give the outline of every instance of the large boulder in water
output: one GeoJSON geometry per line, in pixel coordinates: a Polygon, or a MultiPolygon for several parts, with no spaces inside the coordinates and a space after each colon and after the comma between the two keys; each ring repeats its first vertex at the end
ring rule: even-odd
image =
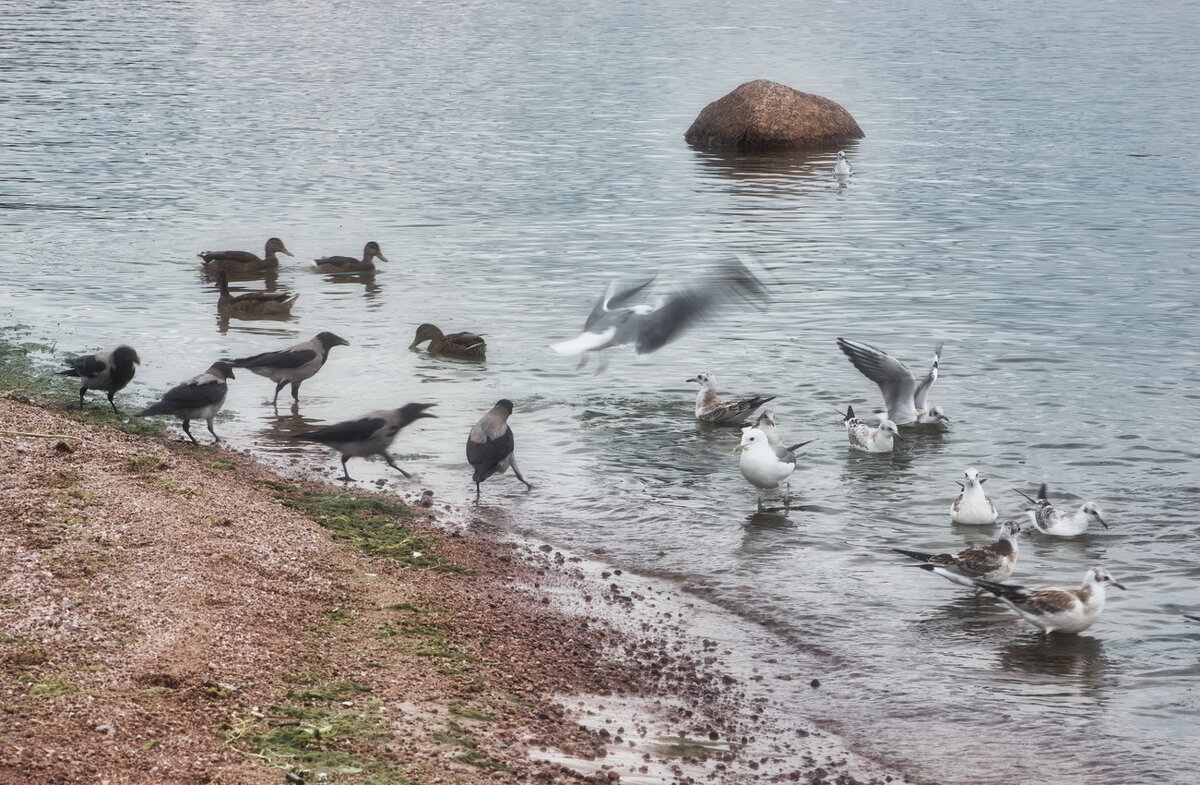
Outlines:
{"type": "Polygon", "coordinates": [[[730,93],[705,107],[684,135],[688,143],[698,147],[714,149],[769,150],[836,147],[849,140],[862,138],[864,133],[850,114],[836,102],[820,96],[802,92],[770,80],[757,80],[742,84],[730,93]]]}

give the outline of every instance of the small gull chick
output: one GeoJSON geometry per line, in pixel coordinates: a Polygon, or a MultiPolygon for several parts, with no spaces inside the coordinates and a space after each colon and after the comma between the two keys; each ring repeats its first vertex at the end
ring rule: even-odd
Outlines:
{"type": "Polygon", "coordinates": [[[939,575],[956,584],[979,591],[976,579],[999,581],[1011,576],[1019,556],[1018,536],[1021,530],[1020,522],[1009,520],[1000,525],[998,542],[990,544],[972,546],[952,554],[947,553],[933,554],[896,548],[896,552],[922,562],[918,567],[939,575]]]}
{"type": "Polygon", "coordinates": [[[886,411],[885,417],[898,425],[913,423],[926,424],[950,421],[939,406],[927,407],[927,396],[930,388],[937,379],[942,347],[941,342],[936,346],[930,370],[919,384],[905,365],[881,350],[867,344],[839,337],[836,342],[841,350],[861,373],[878,385],[882,394],[886,411]]]}
{"type": "Polygon", "coordinates": [[[382,456],[390,467],[397,470],[407,479],[411,479],[411,475],[398,466],[387,451],[393,440],[402,429],[418,419],[437,417],[425,410],[437,404],[410,403],[400,408],[374,411],[354,420],[346,421],[305,433],[293,434],[289,438],[321,443],[339,452],[343,469],[342,481],[352,481],[345,464],[350,457],[382,456]]]}
{"type": "Polygon", "coordinates": [[[844,151],[837,152],[837,160],[834,167],[834,174],[840,178],[847,177],[853,174],[853,169],[846,157],[844,151]]]}
{"type": "Polygon", "coordinates": [[[951,511],[952,522],[967,525],[985,525],[994,523],[998,516],[997,512],[992,502],[983,491],[982,486],[986,479],[981,479],[977,470],[972,467],[965,470],[966,483],[962,484],[962,491],[952,504],[951,511]]]}
{"type": "Polygon", "coordinates": [[[1036,501],[1018,489],[1019,493],[1035,505],[1035,509],[1026,511],[1035,529],[1043,534],[1060,537],[1073,537],[1085,533],[1094,519],[1107,529],[1108,525],[1103,518],[1100,506],[1094,502],[1085,502],[1077,511],[1069,513],[1062,512],[1053,507],[1048,499],[1047,484],[1041,483],[1036,501]]]}
{"type": "Polygon", "coordinates": [[[246,369],[277,383],[272,404],[277,404],[278,395],[283,388],[290,384],[292,398],[298,402],[298,391],[301,383],[315,375],[327,361],[330,350],[335,346],[348,346],[350,342],[330,332],[321,332],[311,339],[283,350],[263,353],[229,361],[233,367],[246,369]]]}
{"type": "Polygon", "coordinates": [[[221,441],[213,427],[214,416],[222,409],[228,391],[227,380],[235,378],[231,365],[223,360],[212,364],[208,370],[170,389],[163,395],[161,400],[140,412],[136,416],[172,415],[182,420],[182,428],[193,444],[199,444],[190,431],[190,420],[203,418],[216,443],[221,441]]]}
{"type": "Polygon", "coordinates": [[[900,435],[896,424],[889,419],[882,418],[877,427],[873,427],[867,422],[856,417],[852,407],[848,405],[843,421],[852,448],[871,453],[882,453],[894,451],[894,439],[905,440],[900,435]]]}
{"type": "Polygon", "coordinates": [[[481,483],[495,474],[502,474],[510,467],[516,477],[529,491],[533,488],[522,476],[516,464],[514,452],[515,447],[514,436],[507,422],[513,411],[513,403],[507,399],[501,399],[471,428],[466,445],[467,458],[474,471],[473,476],[479,498],[481,483]]]}
{"type": "Polygon", "coordinates": [[[687,328],[735,300],[764,301],[768,296],[757,275],[744,263],[739,261],[722,265],[691,287],[682,290],[653,305],[643,303],[631,304],[634,299],[652,283],[651,279],[631,288],[618,291],[611,285],[608,293],[600,298],[585,322],[584,331],[575,338],[550,345],[552,349],[562,355],[571,356],[619,345],[633,344],[637,355],[653,352],[680,337],[687,328]]]}
{"type": "Polygon", "coordinates": [[[1106,584],[1125,590],[1124,586],[1117,582],[1103,567],[1092,567],[1085,574],[1081,588],[1043,587],[1034,589],[982,580],[975,581],[979,587],[993,594],[1024,620],[1046,632],[1078,633],[1093,625],[1103,610],[1106,599],[1106,584]]]}
{"type": "Polygon", "coordinates": [[[788,447],[770,445],[766,433],[756,428],[748,428],[743,431],[740,443],[732,452],[740,453],[739,468],[744,478],[760,490],[760,503],[762,489],[775,489],[784,484],[784,501],[790,500],[790,485],[786,482],[796,468],[796,457],[794,451],[811,442],[804,442],[788,447]]]}
{"type": "Polygon", "coordinates": [[[757,397],[742,399],[721,400],[717,397],[715,375],[705,370],[686,381],[700,384],[700,388],[695,405],[695,417],[700,420],[712,423],[730,423],[748,416],[765,403],[774,400],[775,396],[757,397]]]}
{"type": "Polygon", "coordinates": [[[58,375],[77,377],[80,379],[79,400],[80,409],[84,404],[84,395],[87,390],[98,390],[105,393],[114,413],[120,414],[113,400],[115,393],[124,388],[133,379],[136,372],[135,365],[140,364],[140,359],[135,350],[127,345],[121,345],[112,350],[70,358],[65,361],[69,368],[58,372],[58,375]]]}

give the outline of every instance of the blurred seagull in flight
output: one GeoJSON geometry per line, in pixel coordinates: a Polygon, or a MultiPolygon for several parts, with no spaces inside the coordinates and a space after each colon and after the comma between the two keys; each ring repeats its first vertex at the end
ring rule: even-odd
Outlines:
{"type": "Polygon", "coordinates": [[[993,594],[1023,619],[1045,632],[1078,633],[1093,625],[1103,610],[1106,600],[1106,585],[1110,584],[1123,590],[1124,586],[1117,582],[1103,567],[1092,567],[1085,574],[1081,588],[1043,587],[1034,589],[982,580],[975,581],[979,587],[993,594]]]}
{"type": "Polygon", "coordinates": [[[695,405],[695,417],[700,420],[713,423],[729,423],[747,416],[769,401],[774,400],[775,396],[757,397],[742,399],[721,400],[717,397],[715,375],[707,370],[686,381],[698,383],[700,388],[695,405]]]}
{"type": "Polygon", "coordinates": [[[1094,502],[1086,502],[1075,512],[1065,513],[1054,508],[1048,499],[1047,485],[1042,483],[1038,492],[1038,499],[1033,499],[1019,489],[1016,491],[1036,506],[1034,510],[1028,510],[1027,514],[1036,530],[1046,535],[1062,537],[1072,537],[1085,533],[1094,519],[1105,528],[1109,528],[1103,517],[1101,507],[1094,502]]]}
{"type": "Polygon", "coordinates": [[[987,497],[982,488],[986,478],[981,479],[976,469],[969,467],[964,472],[966,480],[965,484],[960,483],[962,491],[952,504],[951,513],[953,523],[972,525],[984,525],[994,523],[998,516],[997,512],[991,500],[987,497]]]}
{"type": "Polygon", "coordinates": [[[950,421],[939,406],[927,407],[927,397],[930,387],[937,381],[942,343],[936,346],[931,368],[919,384],[905,365],[878,348],[860,342],[839,337],[837,341],[838,346],[860,372],[878,385],[883,396],[886,409],[885,418],[900,426],[914,422],[922,424],[950,421]]]}
{"type": "Polygon", "coordinates": [[[567,357],[632,343],[637,354],[650,353],[679,338],[688,327],[713,314],[722,307],[738,299],[757,302],[767,299],[768,295],[759,277],[742,261],[722,265],[692,286],[681,290],[653,304],[632,302],[654,282],[653,278],[627,289],[617,290],[614,283],[596,304],[585,322],[583,333],[572,339],[550,345],[554,351],[567,357]]]}
{"type": "Polygon", "coordinates": [[[1000,526],[999,539],[996,543],[972,546],[954,553],[933,554],[896,548],[892,550],[924,563],[916,566],[939,575],[956,584],[979,591],[976,580],[1000,581],[1010,576],[1014,570],[1019,554],[1018,537],[1022,525],[1016,521],[1006,521],[1000,526]]]}

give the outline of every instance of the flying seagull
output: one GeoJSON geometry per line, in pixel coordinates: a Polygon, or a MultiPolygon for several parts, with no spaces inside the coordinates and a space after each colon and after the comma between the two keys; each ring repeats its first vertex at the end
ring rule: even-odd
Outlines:
{"type": "Polygon", "coordinates": [[[979,587],[995,595],[1021,618],[1045,632],[1079,633],[1094,624],[1103,610],[1106,599],[1106,584],[1125,590],[1124,586],[1117,582],[1103,567],[1092,567],[1085,574],[1081,588],[1043,587],[1034,589],[982,580],[975,581],[979,587]]]}
{"type": "Polygon", "coordinates": [[[919,384],[905,365],[881,350],[867,344],[839,337],[836,342],[841,350],[861,373],[878,385],[883,396],[886,410],[885,418],[899,425],[916,422],[922,424],[950,421],[939,406],[927,407],[927,397],[930,387],[937,380],[942,344],[936,346],[931,368],[919,384]]]}
{"type": "Polygon", "coordinates": [[[81,409],[84,403],[84,395],[87,390],[98,390],[106,393],[108,400],[115,414],[120,414],[113,400],[115,393],[124,388],[134,377],[136,370],[135,365],[140,364],[140,359],[135,350],[127,345],[121,345],[112,350],[70,358],[65,361],[69,368],[57,374],[80,378],[79,403],[81,409]]]}
{"type": "Polygon", "coordinates": [[[1011,575],[1018,559],[1019,549],[1017,538],[1022,527],[1018,521],[1006,521],[1000,526],[999,539],[996,543],[972,546],[954,553],[933,554],[896,548],[892,549],[901,554],[923,562],[919,567],[939,575],[956,584],[979,591],[975,580],[1001,581],[1011,575]]]}
{"type": "Polygon", "coordinates": [[[283,350],[270,352],[228,361],[234,368],[244,368],[277,383],[273,403],[277,404],[278,395],[283,388],[290,384],[292,398],[298,402],[298,391],[301,383],[315,375],[324,365],[333,346],[348,346],[350,342],[330,332],[321,332],[311,339],[283,350]]]}
{"type": "Polygon", "coordinates": [[[203,418],[216,443],[221,441],[213,429],[213,420],[224,404],[227,393],[227,380],[235,378],[232,367],[227,362],[219,361],[212,364],[208,370],[170,389],[163,395],[161,400],[140,412],[136,416],[172,415],[182,420],[182,428],[194,445],[199,444],[190,431],[190,420],[203,418]]]}
{"type": "Polygon", "coordinates": [[[1071,537],[1086,533],[1092,520],[1098,521],[1105,529],[1109,528],[1102,515],[1101,507],[1094,502],[1086,502],[1077,511],[1069,513],[1062,512],[1053,507],[1048,498],[1047,484],[1041,483],[1036,501],[1020,490],[1016,491],[1035,505],[1035,509],[1026,512],[1037,531],[1050,536],[1071,537]]]}
{"type": "Polygon", "coordinates": [[[613,284],[607,294],[600,298],[585,322],[584,331],[574,339],[552,344],[551,348],[561,355],[570,356],[632,343],[638,355],[653,352],[680,337],[686,329],[698,321],[714,314],[722,307],[740,299],[755,302],[765,301],[768,296],[759,278],[745,263],[739,261],[721,265],[691,287],[683,289],[652,305],[645,303],[630,304],[655,280],[650,279],[633,287],[618,291],[613,284]]]}
{"type": "Polygon", "coordinates": [[[513,402],[502,398],[471,428],[466,445],[467,459],[474,470],[473,479],[477,488],[477,500],[479,496],[481,483],[495,474],[502,474],[510,467],[515,475],[530,491],[533,487],[523,478],[516,464],[514,452],[514,437],[507,420],[513,411],[513,402]]]}
{"type": "Polygon", "coordinates": [[[343,469],[342,480],[352,481],[345,464],[350,457],[382,456],[389,466],[397,470],[406,478],[411,478],[410,474],[397,465],[387,450],[394,439],[403,428],[420,418],[432,418],[437,416],[425,411],[436,404],[410,403],[398,409],[374,411],[357,419],[339,423],[305,433],[293,434],[289,438],[321,443],[339,452],[343,469]]]}
{"type": "Polygon", "coordinates": [[[952,504],[951,512],[952,522],[967,525],[984,525],[994,523],[999,516],[991,500],[987,497],[982,488],[986,478],[981,479],[977,470],[969,466],[964,473],[967,482],[961,485],[962,491],[952,504]]]}

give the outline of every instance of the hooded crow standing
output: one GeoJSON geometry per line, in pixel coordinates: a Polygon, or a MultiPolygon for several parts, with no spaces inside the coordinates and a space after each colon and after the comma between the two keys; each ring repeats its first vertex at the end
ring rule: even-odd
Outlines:
{"type": "Polygon", "coordinates": [[[235,378],[230,363],[219,361],[212,364],[207,371],[167,391],[160,401],[140,412],[136,416],[172,415],[181,419],[183,430],[194,444],[199,444],[190,431],[190,420],[203,418],[216,443],[221,441],[213,429],[213,420],[224,404],[227,393],[227,380],[235,378]]]}
{"type": "Polygon", "coordinates": [[[374,411],[358,419],[343,422],[305,433],[295,434],[288,438],[317,442],[337,450],[341,455],[343,470],[342,480],[351,481],[346,465],[348,458],[381,455],[389,466],[397,470],[407,479],[412,476],[397,465],[387,451],[393,440],[402,429],[417,419],[437,417],[425,410],[437,404],[410,403],[398,409],[374,411]]]}
{"type": "Polygon", "coordinates": [[[78,356],[65,361],[71,367],[57,374],[81,378],[79,394],[80,408],[83,408],[85,392],[90,389],[99,390],[107,394],[107,398],[115,414],[120,414],[113,400],[115,393],[124,388],[134,377],[136,370],[134,366],[140,363],[140,359],[135,350],[127,345],[122,345],[112,350],[89,355],[78,356]]]}
{"type": "Polygon", "coordinates": [[[506,399],[502,399],[471,428],[466,447],[467,458],[474,470],[473,479],[477,487],[477,500],[480,493],[480,484],[494,474],[502,474],[510,467],[515,475],[530,491],[533,487],[523,478],[516,464],[514,452],[514,437],[507,420],[513,411],[513,403],[506,399]]]}
{"type": "Polygon", "coordinates": [[[290,383],[292,398],[298,402],[298,391],[301,383],[315,375],[324,365],[333,346],[349,346],[348,341],[330,332],[321,332],[311,339],[284,350],[264,353],[227,362],[235,368],[244,368],[277,383],[273,403],[277,405],[278,394],[290,383]]]}

